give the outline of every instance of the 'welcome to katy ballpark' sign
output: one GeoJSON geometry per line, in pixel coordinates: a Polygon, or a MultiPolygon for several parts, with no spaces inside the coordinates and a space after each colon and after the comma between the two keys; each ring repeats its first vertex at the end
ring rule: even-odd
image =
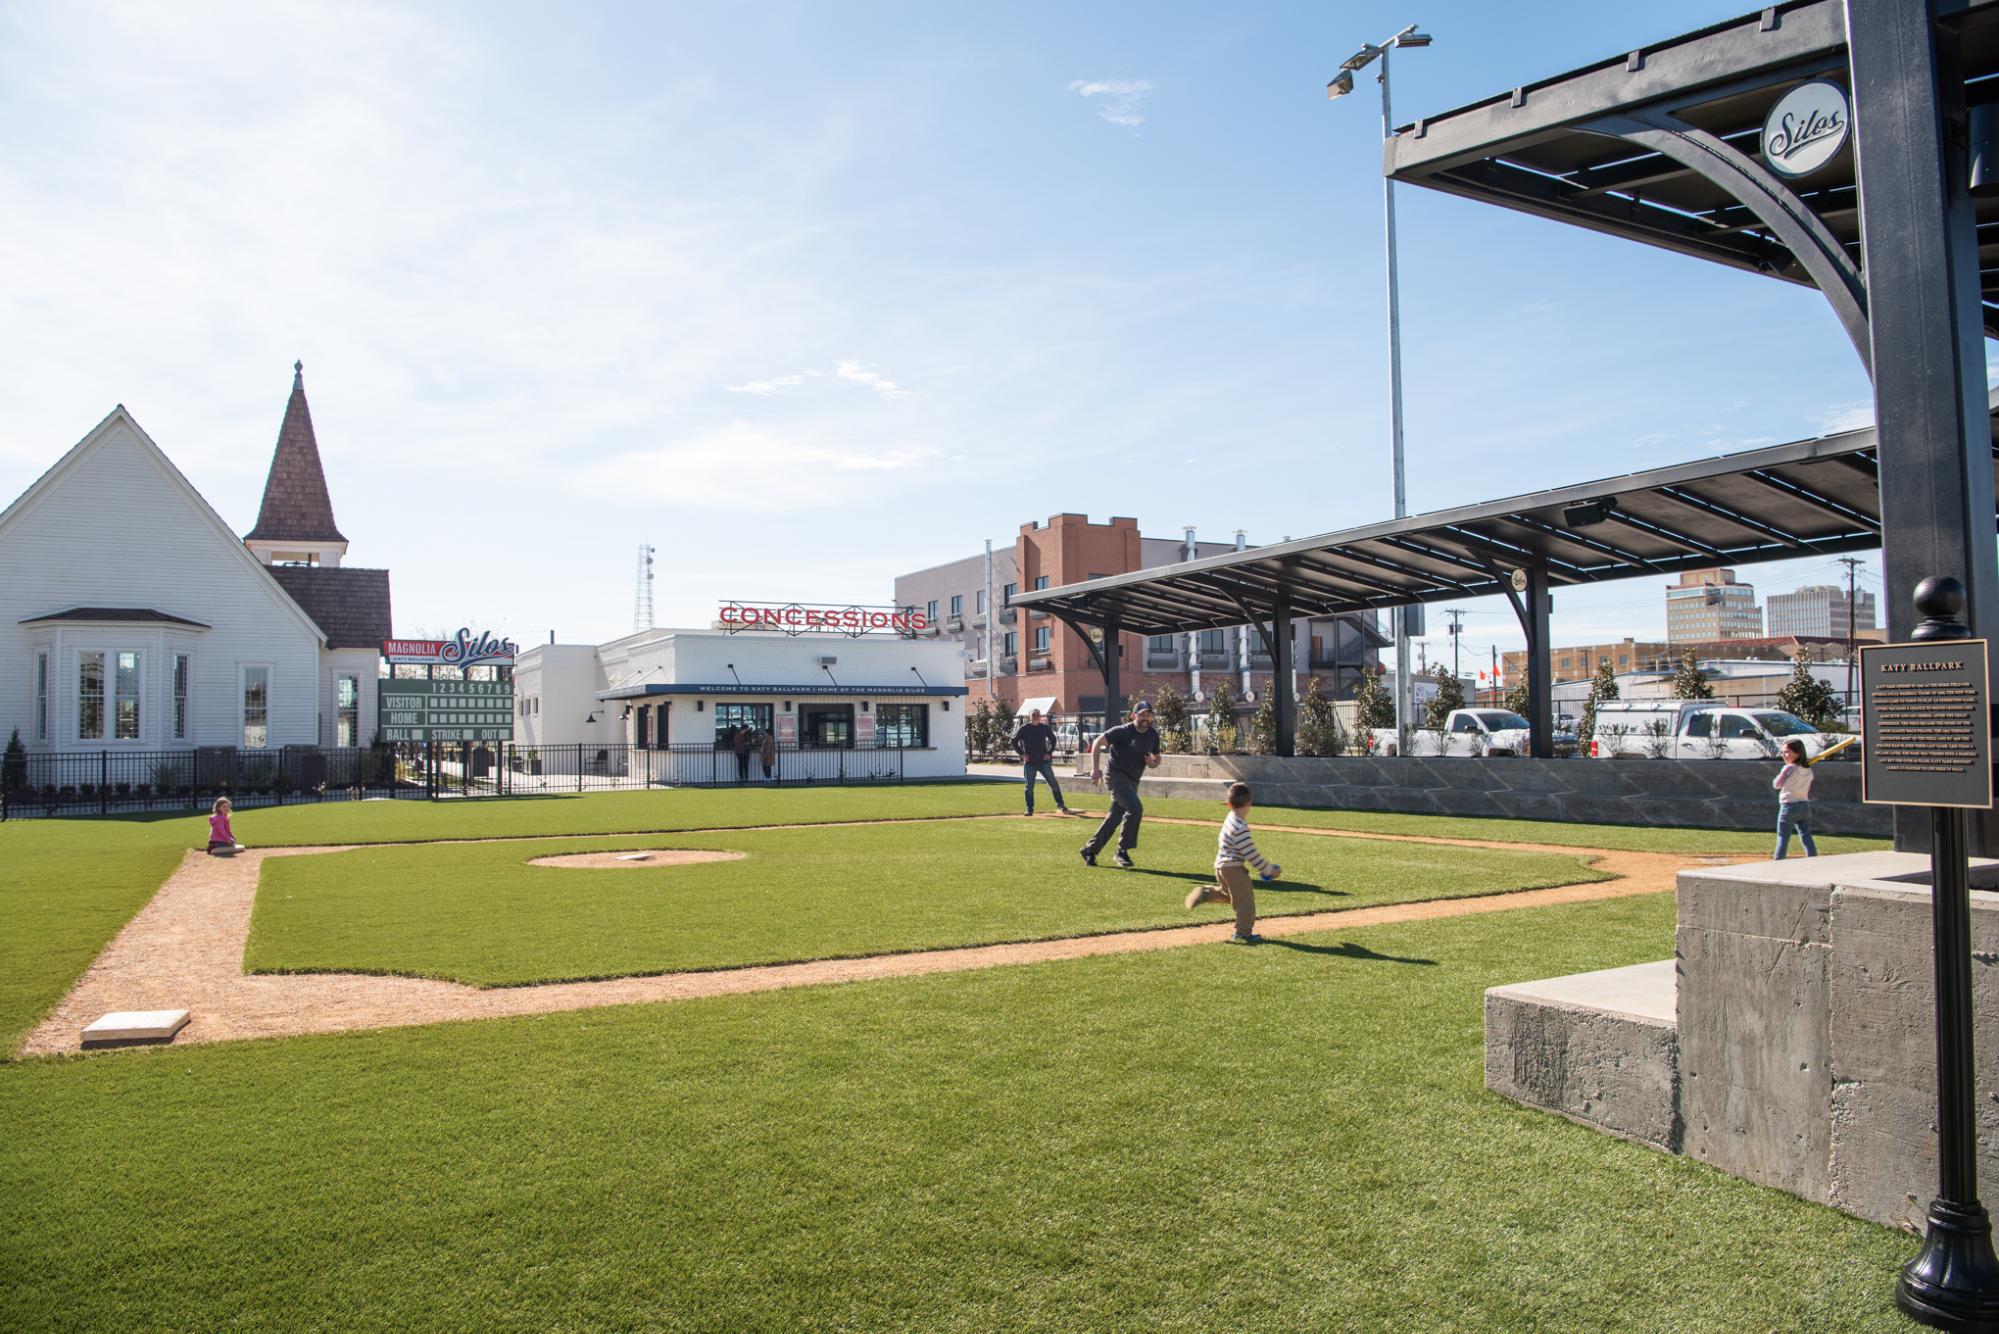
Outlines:
{"type": "Polygon", "coordinates": [[[722,628],[731,633],[748,630],[777,632],[795,636],[808,633],[835,633],[853,637],[879,632],[911,637],[928,629],[928,617],[920,611],[887,606],[787,603],[749,603],[733,601],[721,604],[717,618],[722,628]]]}
{"type": "Polygon", "coordinates": [[[495,742],[513,739],[514,696],[510,681],[385,679],[378,682],[382,740],[386,742],[495,742]]]}

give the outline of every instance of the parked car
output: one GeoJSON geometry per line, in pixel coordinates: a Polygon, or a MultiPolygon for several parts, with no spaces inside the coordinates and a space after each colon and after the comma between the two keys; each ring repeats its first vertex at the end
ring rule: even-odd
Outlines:
{"type": "MultiPolygon", "coordinates": [[[[1809,758],[1847,739],[1843,734],[1825,733],[1782,709],[1738,708],[1707,701],[1661,700],[1609,701],[1598,704],[1590,753],[1595,758],[1637,757],[1692,759],[1778,760],[1785,742],[1795,738],[1803,742],[1809,758]]],[[[1858,747],[1848,747],[1835,760],[1858,759],[1858,747]]]]}
{"type": "MultiPolygon", "coordinates": [[[[1529,750],[1531,722],[1517,712],[1496,708],[1455,709],[1447,717],[1443,729],[1420,729],[1412,733],[1410,755],[1499,756],[1525,755],[1529,750]]],[[[1374,730],[1374,753],[1383,755],[1397,754],[1397,735],[1394,728],[1374,730]]],[[[1557,734],[1554,739],[1557,753],[1574,750],[1577,743],[1575,734],[1557,734]]]]}

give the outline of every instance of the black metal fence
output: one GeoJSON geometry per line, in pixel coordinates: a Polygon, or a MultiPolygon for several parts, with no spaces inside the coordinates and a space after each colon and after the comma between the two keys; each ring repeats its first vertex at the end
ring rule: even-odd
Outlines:
{"type": "Polygon", "coordinates": [[[335,800],[525,795],[679,787],[850,785],[906,782],[905,748],[885,745],[859,748],[779,747],[767,763],[757,748],[745,755],[704,745],[649,747],[583,744],[528,746],[511,743],[435,744],[359,748],[290,747],[257,751],[226,747],[161,752],[117,751],[30,753],[0,767],[0,819],[10,819],[203,809],[225,794],[236,808],[335,800]]]}
{"type": "Polygon", "coordinates": [[[0,763],[0,819],[204,808],[226,795],[236,807],[250,807],[300,802],[425,795],[389,748],[329,748],[296,746],[269,750],[209,747],[175,751],[117,751],[30,753],[0,763]]]}

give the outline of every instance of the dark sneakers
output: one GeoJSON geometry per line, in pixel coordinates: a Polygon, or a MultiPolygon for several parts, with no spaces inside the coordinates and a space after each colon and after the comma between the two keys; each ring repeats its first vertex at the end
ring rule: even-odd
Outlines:
{"type": "Polygon", "coordinates": [[[1085,847],[1080,850],[1080,855],[1083,862],[1087,866],[1092,867],[1096,867],[1096,854],[1089,847],[1085,847]]]}
{"type": "Polygon", "coordinates": [[[1117,853],[1115,860],[1118,867],[1125,869],[1133,869],[1135,864],[1128,854],[1124,850],[1117,853]]]}
{"type": "Polygon", "coordinates": [[[1262,942],[1263,936],[1254,932],[1245,935],[1239,933],[1231,936],[1229,943],[1239,945],[1255,945],[1262,942]]]}

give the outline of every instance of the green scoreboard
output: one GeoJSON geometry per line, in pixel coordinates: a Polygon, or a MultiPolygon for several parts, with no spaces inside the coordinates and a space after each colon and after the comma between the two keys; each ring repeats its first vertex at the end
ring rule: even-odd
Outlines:
{"type": "Polygon", "coordinates": [[[379,682],[381,730],[384,742],[424,742],[511,741],[513,733],[514,698],[511,680],[467,680],[386,679],[379,682]]]}

